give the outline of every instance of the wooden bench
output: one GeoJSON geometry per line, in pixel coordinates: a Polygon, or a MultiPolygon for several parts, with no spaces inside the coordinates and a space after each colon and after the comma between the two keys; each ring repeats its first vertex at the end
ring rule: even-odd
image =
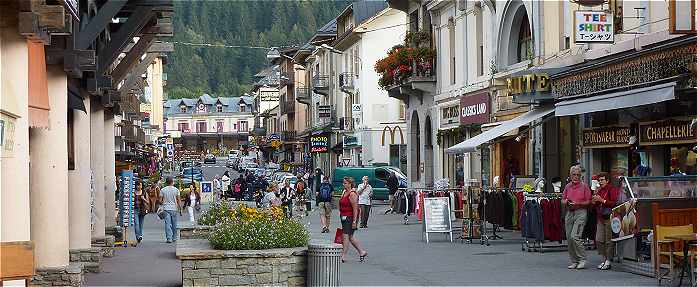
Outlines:
{"type": "Polygon", "coordinates": [[[14,242],[0,242],[0,287],[3,281],[18,280],[25,280],[26,286],[30,286],[31,280],[35,272],[34,265],[34,247],[32,241],[18,241],[14,242]]]}

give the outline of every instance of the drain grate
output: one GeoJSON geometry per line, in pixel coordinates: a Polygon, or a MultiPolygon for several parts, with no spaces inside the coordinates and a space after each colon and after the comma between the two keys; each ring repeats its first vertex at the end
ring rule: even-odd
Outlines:
{"type": "Polygon", "coordinates": [[[478,255],[489,256],[496,255],[509,254],[506,252],[484,252],[480,253],[475,253],[471,255],[478,255]]]}

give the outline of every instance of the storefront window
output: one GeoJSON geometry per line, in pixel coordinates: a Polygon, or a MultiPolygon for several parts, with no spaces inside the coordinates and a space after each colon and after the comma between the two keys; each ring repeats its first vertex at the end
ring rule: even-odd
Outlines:
{"type": "Polygon", "coordinates": [[[628,176],[628,154],[627,150],[621,149],[615,150],[609,150],[609,159],[611,176],[613,179],[617,179],[622,176],[628,176]]]}
{"type": "Polygon", "coordinates": [[[671,157],[670,162],[670,175],[697,175],[697,153],[689,146],[683,146],[681,147],[671,147],[670,150],[671,157]]]}

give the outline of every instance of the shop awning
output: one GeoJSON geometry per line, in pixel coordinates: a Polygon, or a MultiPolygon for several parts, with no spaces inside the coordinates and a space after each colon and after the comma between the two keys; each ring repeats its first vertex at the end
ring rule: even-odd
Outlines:
{"type": "Polygon", "coordinates": [[[555,108],[552,106],[547,106],[534,109],[518,117],[504,122],[499,125],[476,136],[466,140],[456,145],[451,147],[446,150],[447,153],[463,153],[474,152],[480,146],[490,141],[524,125],[528,124],[535,120],[539,119],[554,112],[555,108]]]}
{"type": "Polygon", "coordinates": [[[556,106],[555,116],[568,116],[610,110],[614,110],[651,104],[675,99],[675,82],[667,83],[643,88],[611,93],[607,94],[570,100],[558,102],[556,106]]]}
{"type": "Polygon", "coordinates": [[[68,109],[79,110],[80,110],[86,113],[87,112],[83,100],[74,90],[69,88],[68,91],[68,109]]]}
{"type": "Polygon", "coordinates": [[[28,74],[29,78],[28,89],[28,118],[30,127],[39,128],[49,128],[49,110],[50,110],[48,93],[47,72],[46,67],[44,47],[43,43],[27,40],[28,60],[28,74]]]}

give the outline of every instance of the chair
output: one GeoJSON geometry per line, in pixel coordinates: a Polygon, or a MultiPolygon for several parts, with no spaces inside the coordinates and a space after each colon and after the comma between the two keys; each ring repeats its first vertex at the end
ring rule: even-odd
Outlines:
{"type": "MultiPolygon", "coordinates": [[[[654,235],[656,247],[654,250],[654,258],[656,259],[655,272],[659,285],[663,279],[668,279],[672,283],[675,274],[674,267],[678,264],[682,264],[683,260],[682,242],[665,238],[676,235],[693,234],[693,227],[692,223],[687,225],[675,226],[664,226],[656,225],[655,233],[654,235]],[[661,268],[665,266],[669,270],[665,273],[661,273],[661,268]],[[667,266],[665,261],[666,257],[668,259],[667,266]],[[675,256],[677,260],[673,260],[675,256]]],[[[690,267],[692,267],[692,262],[696,256],[697,252],[689,250],[688,255],[690,258],[690,267]]]]}

